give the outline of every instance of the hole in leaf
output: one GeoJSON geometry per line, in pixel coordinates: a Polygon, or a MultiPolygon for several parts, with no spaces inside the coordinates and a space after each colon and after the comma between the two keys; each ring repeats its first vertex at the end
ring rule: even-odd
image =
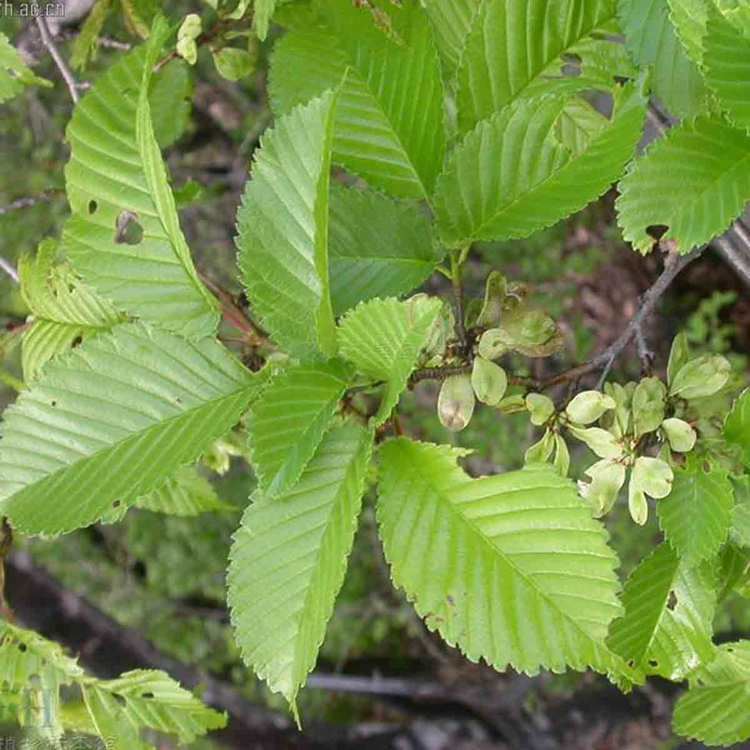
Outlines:
{"type": "Polygon", "coordinates": [[[674,591],[670,591],[667,603],[667,607],[671,612],[675,609],[678,603],[677,597],[674,591]]]}
{"type": "Polygon", "coordinates": [[[98,210],[98,205],[97,201],[93,199],[89,201],[88,206],[88,212],[91,216],[92,215],[98,210]]]}
{"type": "Polygon", "coordinates": [[[127,703],[127,701],[125,697],[120,694],[116,693],[113,693],[113,696],[119,705],[124,707],[127,703]]]}
{"type": "Polygon", "coordinates": [[[629,668],[634,669],[636,665],[635,661],[634,659],[630,659],[629,661],[628,659],[627,665],[629,668]]]}
{"type": "Polygon", "coordinates": [[[651,225],[646,228],[646,233],[655,240],[658,241],[665,235],[669,228],[667,225],[651,225]]]}
{"type": "Polygon", "coordinates": [[[50,402],[52,407],[56,407],[57,406],[57,402],[58,401],[54,400],[50,402]]]}
{"type": "Polygon", "coordinates": [[[121,502],[120,500],[116,500],[112,503],[112,507],[115,508],[115,509],[120,507],[121,506],[121,502]]]}
{"type": "Polygon", "coordinates": [[[145,699],[152,699],[155,697],[153,693],[151,692],[145,692],[147,693],[143,693],[141,697],[145,699]]]}
{"type": "Polygon", "coordinates": [[[582,59],[578,54],[572,53],[564,53],[561,57],[562,64],[560,67],[560,71],[563,76],[572,77],[579,77],[582,73],[582,59]]]}
{"type": "Polygon", "coordinates": [[[81,336],[79,335],[80,336],[76,336],[72,342],[72,347],[74,348],[79,347],[83,340],[81,336]]]}
{"type": "Polygon", "coordinates": [[[118,216],[116,222],[115,243],[120,244],[139,245],[143,238],[143,228],[138,221],[138,217],[135,213],[128,211],[122,211],[118,216]]]}
{"type": "Polygon", "coordinates": [[[18,646],[19,651],[23,653],[27,652],[27,648],[26,644],[22,643],[19,643],[18,646]]]}
{"type": "Polygon", "coordinates": [[[657,660],[653,659],[649,660],[649,665],[653,668],[657,668],[659,664],[657,660]]]}

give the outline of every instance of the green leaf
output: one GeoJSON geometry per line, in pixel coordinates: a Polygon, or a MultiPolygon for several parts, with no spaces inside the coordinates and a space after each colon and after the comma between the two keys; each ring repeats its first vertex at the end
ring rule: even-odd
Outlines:
{"type": "Polygon", "coordinates": [[[129,30],[144,39],[148,39],[154,18],[158,14],[159,8],[156,0],[121,0],[122,9],[126,24],[129,30]]]}
{"type": "Polygon", "coordinates": [[[746,467],[750,470],[750,389],[746,389],[735,402],[732,409],[727,417],[724,429],[724,436],[727,441],[740,447],[742,451],[742,459],[746,467]]]}
{"type": "Polygon", "coordinates": [[[204,513],[238,509],[235,506],[222,502],[217,495],[211,483],[193,467],[186,467],[179,468],[174,476],[168,480],[160,487],[149,494],[140,498],[135,502],[135,506],[142,509],[175,516],[188,517],[197,516],[204,513]]]}
{"type": "Polygon", "coordinates": [[[689,57],[678,36],[672,22],[667,0],[618,0],[618,12],[622,30],[626,38],[626,46],[637,64],[643,68],[649,67],[652,72],[650,80],[652,90],[675,116],[691,116],[699,114],[706,108],[706,93],[704,81],[697,64],[689,57]]]}
{"type": "Polygon", "coordinates": [[[0,620],[0,681],[3,687],[3,704],[15,704],[16,717],[23,728],[36,739],[45,740],[56,747],[63,733],[60,715],[60,686],[69,684],[83,677],[83,671],[74,659],[67,656],[59,645],[40,636],[36,633],[12,625],[0,620]]]}
{"type": "Polygon", "coordinates": [[[250,302],[262,323],[277,341],[291,353],[301,356],[312,354],[319,350],[328,355],[335,353],[335,325],[330,301],[327,240],[328,232],[328,194],[331,148],[336,94],[328,92],[321,97],[281,118],[272,131],[267,131],[254,158],[252,179],[248,182],[238,214],[239,235],[237,239],[239,262],[250,302]]]}
{"type": "Polygon", "coordinates": [[[365,179],[372,185],[400,197],[429,198],[442,165],[445,143],[443,124],[443,93],[438,56],[427,17],[417,0],[406,0],[397,7],[393,4],[382,10],[390,20],[396,38],[389,38],[375,24],[367,11],[336,0],[319,0],[317,22],[301,24],[277,43],[271,63],[270,85],[273,108],[276,114],[286,113],[294,106],[338,85],[346,73],[336,114],[334,160],[365,179]]]}
{"type": "Polygon", "coordinates": [[[732,483],[734,487],[735,503],[732,514],[732,524],[730,530],[730,536],[733,542],[744,547],[750,547],[750,476],[745,475],[741,477],[732,479],[732,483]]]}
{"type": "Polygon", "coordinates": [[[456,76],[470,30],[481,5],[481,0],[426,0],[425,9],[432,25],[435,43],[441,58],[446,79],[450,80],[456,76]]]}
{"type": "Polygon", "coordinates": [[[337,185],[331,191],[329,251],[331,295],[334,313],[338,315],[355,306],[358,302],[377,297],[397,296],[411,291],[420,285],[432,272],[442,256],[433,239],[431,224],[426,214],[412,203],[396,201],[376,191],[348,189],[337,185]]]}
{"type": "Polygon", "coordinates": [[[611,625],[608,646],[627,661],[646,673],[658,675],[674,681],[680,681],[701,663],[713,656],[712,626],[717,600],[716,592],[717,578],[713,562],[693,567],[681,560],[668,544],[663,543],[638,565],[627,581],[622,597],[625,614],[611,625]]]}
{"type": "Polygon", "coordinates": [[[14,626],[0,619],[0,682],[12,690],[28,688],[31,684],[33,675],[39,675],[46,669],[51,668],[56,673],[58,684],[68,684],[83,677],[84,673],[76,660],[67,656],[59,645],[44,638],[35,632],[14,626]]]}
{"type": "Polygon", "coordinates": [[[104,24],[112,9],[112,0],[96,0],[74,40],[70,63],[73,70],[84,70],[90,60],[95,58],[97,50],[99,36],[103,28],[104,24]]]}
{"type": "Polygon", "coordinates": [[[734,498],[731,484],[725,473],[717,467],[705,471],[698,461],[692,460],[683,467],[675,470],[672,490],[668,497],[656,503],[660,527],[671,546],[688,565],[694,565],[715,555],[726,541],[731,522],[731,517],[734,498]]]}
{"type": "Polygon", "coordinates": [[[618,220],[625,240],[631,242],[636,250],[648,252],[655,242],[646,230],[656,226],[668,226],[661,241],[674,241],[680,252],[686,253],[723,232],[742,211],[750,196],[750,135],[716,118],[700,117],[682,123],[650,146],[642,156],[633,163],[620,183],[620,195],[617,201],[618,220]]]}
{"type": "Polygon", "coordinates": [[[666,0],[669,7],[670,20],[678,37],[691,60],[700,65],[703,58],[703,38],[706,32],[707,12],[707,5],[706,0],[666,0]]]}
{"type": "Polygon", "coordinates": [[[148,190],[162,228],[176,256],[186,275],[203,297],[206,310],[214,312],[209,329],[200,329],[200,335],[213,333],[216,327],[215,312],[217,305],[216,301],[200,281],[192,261],[190,250],[180,227],[175,200],[169,184],[169,179],[154,131],[149,98],[149,87],[152,79],[154,66],[157,62],[163,43],[169,32],[168,24],[164,16],[158,16],[152,30],[144,64],[136,115],[136,141],[148,190]]]}
{"type": "Polygon", "coordinates": [[[225,47],[213,53],[213,59],[216,66],[217,70],[223,78],[232,81],[237,81],[251,74],[254,68],[254,59],[247,50],[233,47],[225,47]]]}
{"type": "Polygon", "coordinates": [[[176,735],[182,743],[189,743],[210,730],[226,726],[226,716],[207,707],[164,672],[147,670],[135,670],[123,674],[117,679],[105,681],[91,681],[83,686],[83,696],[92,721],[101,736],[114,744],[114,750],[133,750],[132,738],[138,738],[141,730],[147,728],[166,734],[176,735]],[[117,731],[112,733],[113,724],[117,731]]]}
{"type": "Polygon", "coordinates": [[[51,88],[52,82],[35,75],[32,70],[25,65],[19,53],[4,34],[0,33],[0,104],[14,97],[21,92],[26,85],[39,85],[51,88]]]}
{"type": "Polygon", "coordinates": [[[67,193],[73,215],[64,227],[63,241],[75,268],[89,284],[123,310],[186,336],[198,338],[213,333],[218,322],[217,304],[199,280],[180,231],[163,164],[148,124],[148,101],[145,92],[139,97],[139,91],[148,79],[156,48],[149,53],[142,47],[121,59],[103,75],[76,108],[66,132],[71,148],[71,158],[65,169],[67,193]],[[140,123],[140,144],[137,138],[137,119],[140,123]]]}
{"type": "Polygon", "coordinates": [[[695,739],[712,746],[722,745],[727,746],[750,739],[750,640],[720,645],[715,659],[692,675],[690,690],[680,698],[675,707],[673,727],[678,734],[695,739]]]}
{"type": "Polygon", "coordinates": [[[339,330],[339,343],[342,355],[351,361],[360,372],[378,381],[385,381],[385,388],[380,406],[375,418],[375,424],[379,425],[388,419],[407,384],[409,378],[417,363],[419,355],[429,341],[429,335],[441,310],[441,302],[437,299],[421,298],[403,302],[390,298],[383,300],[377,299],[362,303],[346,315],[341,322],[339,330]]]}
{"type": "Polygon", "coordinates": [[[395,584],[404,589],[430,630],[437,630],[449,644],[458,645],[471,661],[483,658],[498,670],[510,666],[533,675],[543,666],[559,673],[568,667],[618,674],[627,668],[603,643],[610,621],[622,611],[617,600],[616,554],[606,543],[607,534],[578,496],[572,483],[550,468],[537,465],[519,471],[473,480],[455,464],[464,450],[398,439],[385,443],[380,450],[382,462],[378,516],[385,552],[395,584]]]}
{"type": "Polygon", "coordinates": [[[568,101],[561,113],[557,123],[557,136],[560,142],[574,154],[584,153],[593,137],[607,125],[608,120],[583,98],[575,97],[568,101]]]}
{"type": "Polygon", "coordinates": [[[750,38],[744,34],[723,15],[715,5],[713,0],[708,0],[707,5],[708,14],[706,27],[704,64],[706,81],[718,98],[720,106],[735,125],[746,129],[750,128],[750,38]]]}
{"type": "Polygon", "coordinates": [[[98,295],[78,278],[67,264],[54,265],[57,243],[46,241],[41,243],[35,257],[26,256],[21,259],[18,266],[22,294],[35,320],[23,337],[22,363],[25,378],[28,383],[37,378],[45,364],[55,356],[71,348],[75,343],[107,330],[124,320],[110,302],[98,295]]]}
{"type": "Polygon", "coordinates": [[[266,40],[271,19],[275,11],[277,0],[254,0],[254,6],[253,24],[259,39],[266,40]]]}
{"type": "Polygon", "coordinates": [[[521,238],[552,224],[584,206],[602,194],[620,175],[627,161],[631,158],[640,135],[645,111],[642,98],[633,86],[626,86],[616,98],[615,111],[607,125],[592,136],[584,152],[573,153],[557,138],[557,126],[566,105],[566,99],[552,96],[519,100],[478,125],[455,150],[438,184],[436,195],[436,213],[443,240],[452,246],[482,240],[521,238]]]}
{"type": "Polygon", "coordinates": [[[373,437],[371,432],[351,424],[331,429],[293,489],[270,500],[262,496],[249,507],[234,538],[228,577],[228,595],[234,629],[245,661],[274,690],[283,694],[296,712],[296,695],[315,663],[335,601],[343,580],[356,526],[373,437]]]}
{"type": "Polygon", "coordinates": [[[290,367],[275,378],[251,410],[248,428],[252,464],[262,491],[267,495],[276,495],[289,489],[298,481],[303,470],[316,451],[335,414],[338,404],[348,383],[348,372],[341,362],[333,360],[327,363],[302,364],[290,367]]]}
{"type": "Polygon", "coordinates": [[[83,343],[80,347],[48,364],[42,377],[5,412],[0,451],[0,507],[18,529],[28,533],[57,534],[94,523],[114,508],[126,506],[158,487],[182,465],[193,462],[216,439],[225,434],[236,423],[265,380],[264,374],[252,375],[221,345],[209,339],[191,343],[174,335],[136,323],[122,325],[83,343]]]}
{"type": "Polygon", "coordinates": [[[552,4],[547,0],[486,0],[476,17],[461,60],[458,78],[459,84],[457,101],[460,131],[465,133],[509,104],[519,99],[553,91],[561,91],[561,85],[579,90],[583,88],[596,88],[603,83],[612,87],[612,70],[602,79],[593,81],[586,74],[587,56],[603,47],[614,45],[606,38],[616,31],[615,0],[559,0],[552,4]],[[581,57],[583,70],[582,81],[572,76],[563,78],[563,69],[573,56],[581,57]]]}
{"type": "Polygon", "coordinates": [[[190,119],[193,88],[189,66],[182,59],[175,59],[164,65],[150,87],[149,97],[154,133],[161,149],[165,149],[179,140],[188,127],[190,119]]]}

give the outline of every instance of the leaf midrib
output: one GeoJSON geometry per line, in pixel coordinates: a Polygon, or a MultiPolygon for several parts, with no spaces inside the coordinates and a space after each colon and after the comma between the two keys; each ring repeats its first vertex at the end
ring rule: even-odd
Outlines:
{"type": "MultiPolygon", "coordinates": [[[[350,454],[349,461],[342,474],[340,485],[326,515],[324,530],[320,538],[321,542],[317,547],[314,562],[310,567],[313,572],[310,578],[311,584],[319,570],[322,551],[326,543],[330,543],[331,520],[339,504],[343,505],[350,477],[355,469],[365,446],[364,442],[367,438],[368,433],[364,429],[359,436],[356,450],[350,454]]],[[[303,622],[307,620],[310,607],[310,599],[313,594],[313,586],[308,584],[305,595],[298,624],[297,633],[302,632],[303,622]]],[[[299,653],[300,639],[296,636],[294,640],[293,668],[299,668],[301,657],[299,653]]],[[[299,686],[295,684],[290,702],[294,701],[299,691],[299,686]]],[[[356,498],[352,501],[356,504],[356,498]]],[[[342,508],[342,513],[346,510],[342,508]]],[[[292,679],[294,684],[294,675],[292,679]]]]}
{"type": "MultiPolygon", "coordinates": [[[[478,123],[491,117],[501,109],[523,98],[525,92],[530,86],[538,81],[551,66],[565,54],[568,53],[597,30],[618,19],[615,5],[611,14],[594,20],[593,24],[582,31],[580,36],[571,43],[558,48],[555,54],[546,59],[542,66],[533,70],[527,80],[522,87],[512,93],[509,99],[499,104],[493,103],[495,111],[484,117],[478,117],[472,95],[472,106],[474,110],[472,114],[473,121],[471,125],[463,130],[464,134],[470,132],[478,123]]],[[[477,20],[483,21],[482,12],[477,12],[474,16],[470,34],[474,31],[477,20]]],[[[466,41],[463,46],[459,67],[460,72],[463,68],[465,63],[464,58],[464,53],[467,47],[466,41]]]]}
{"type": "MultiPolygon", "coordinates": [[[[444,489],[436,486],[428,475],[419,473],[423,480],[449,507],[451,511],[477,535],[482,541],[487,546],[495,553],[502,557],[503,561],[546,602],[566,620],[570,622],[596,649],[600,649],[606,653],[617,656],[604,645],[598,644],[581,626],[578,622],[574,620],[551,600],[549,594],[539,587],[535,580],[517,566],[500,547],[494,544],[486,535],[481,532],[476,523],[461,513],[457,505],[452,502],[444,489]]],[[[461,486],[481,480],[462,477],[461,482],[455,482],[455,486],[461,486]]],[[[504,496],[523,489],[500,493],[504,496]]],[[[454,468],[453,473],[464,473],[458,468],[454,468]]],[[[536,489],[556,489],[551,487],[543,488],[536,489]]]]}
{"type": "MultiPolygon", "coordinates": [[[[143,430],[132,432],[120,439],[108,445],[102,450],[84,456],[77,460],[43,476],[14,493],[0,500],[0,505],[5,505],[33,494],[40,484],[50,482],[78,466],[87,462],[96,460],[106,453],[117,451],[132,440],[147,438],[151,433],[159,431],[210,406],[217,406],[224,402],[238,397],[245,391],[251,392],[256,384],[251,380],[229,393],[216,398],[205,401],[194,407],[152,424],[143,430]]],[[[135,499],[142,496],[144,492],[142,489],[130,494],[135,499]]],[[[53,531],[44,533],[62,533],[57,529],[53,531]]],[[[20,523],[19,528],[24,526],[20,523]]]]}
{"type": "Polygon", "coordinates": [[[403,155],[404,161],[409,167],[424,199],[430,203],[430,193],[424,184],[421,176],[403,143],[400,135],[397,131],[391,119],[384,109],[379,99],[373,91],[368,80],[362,75],[357,60],[353,58],[345,45],[341,44],[340,35],[335,27],[326,19],[322,24],[332,38],[336,39],[336,43],[344,58],[348,61],[349,75],[356,76],[357,81],[360,82],[389,126],[392,135],[403,155]]]}

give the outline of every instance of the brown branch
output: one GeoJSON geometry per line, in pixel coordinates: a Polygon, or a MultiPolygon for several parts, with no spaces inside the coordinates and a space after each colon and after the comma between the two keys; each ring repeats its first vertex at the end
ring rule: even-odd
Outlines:
{"type": "Polygon", "coordinates": [[[36,195],[24,197],[15,200],[5,206],[0,206],[0,216],[5,215],[14,211],[32,207],[44,202],[48,202],[52,200],[59,191],[55,190],[48,190],[36,195]]]}
{"type": "Polygon", "coordinates": [[[14,265],[0,255],[0,269],[5,272],[8,276],[16,285],[20,283],[19,275],[14,265]]]}
{"type": "Polygon", "coordinates": [[[5,580],[6,576],[5,571],[6,560],[11,551],[13,543],[13,531],[6,517],[2,517],[0,521],[0,618],[12,623],[15,622],[15,615],[7,602],[5,594],[5,580]]]}
{"type": "Polygon", "coordinates": [[[224,289],[204,273],[199,272],[199,276],[208,289],[214,294],[219,301],[223,317],[226,322],[244,335],[244,341],[253,346],[259,346],[268,343],[268,337],[249,317],[228,291],[224,289]]]}
{"type": "Polygon", "coordinates": [[[74,104],[77,104],[79,100],[78,86],[71,70],[57,48],[51,36],[46,18],[42,15],[38,15],[35,20],[39,30],[42,43],[50,54],[67,86],[74,104]]]}
{"type": "Polygon", "coordinates": [[[410,378],[410,386],[425,380],[444,380],[450,376],[470,373],[472,368],[469,364],[462,365],[428,368],[420,369],[413,372],[410,378]]]}
{"type": "Polygon", "coordinates": [[[705,248],[699,248],[686,255],[671,254],[667,257],[663,271],[654,283],[642,297],[642,304],[625,329],[612,345],[584,364],[576,366],[542,382],[540,388],[545,389],[577,379],[587,374],[601,370],[600,388],[614,362],[636,335],[638,329],[655,309],[660,299],[676,277],[683,269],[702,254],[705,248]]]}

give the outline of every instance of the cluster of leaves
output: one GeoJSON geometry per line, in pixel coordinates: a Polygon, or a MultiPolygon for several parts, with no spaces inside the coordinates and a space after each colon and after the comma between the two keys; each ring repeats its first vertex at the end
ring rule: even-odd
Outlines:
{"type": "MultiPolygon", "coordinates": [[[[244,418],[258,487],[234,537],[227,580],[233,625],[245,662],[296,710],[297,694],[315,663],[346,569],[364,493],[376,483],[379,531],[392,576],[429,627],[472,659],[527,672],[594,669],[625,689],[653,674],[691,683],[676,709],[676,730],[716,745],[748,737],[748,642],[716,647],[711,627],[720,591],[747,584],[750,445],[750,394],[739,396],[726,423],[728,363],[720,356],[690,357],[682,336],[675,341],[666,384],[655,377],[578,394],[562,407],[507,369],[507,354],[547,357],[561,345],[555,320],[530,306],[525,288],[491,273],[484,300],[461,306],[461,270],[473,242],[527,237],[589,204],[625,174],[618,205],[621,225],[638,250],[652,247],[646,229],[662,223],[681,253],[709,240],[738,214],[748,198],[747,76],[742,75],[748,36],[745,4],[695,0],[696,13],[686,14],[682,3],[598,0],[405,0],[401,3],[311,0],[280,5],[276,18],[287,30],[273,48],[269,88],[277,124],[262,137],[238,213],[238,265],[254,320],[248,368],[218,339],[221,308],[195,270],[160,150],[180,134],[166,113],[177,86],[166,86],[165,47],[192,63],[199,44],[213,42],[197,15],[171,27],[156,13],[146,43],[112,65],[77,106],[66,133],[72,153],[64,175],[71,212],[62,236],[63,262],[49,243],[21,266],[23,294],[35,318],[22,339],[26,387],[4,416],[0,456],[0,509],[23,534],[54,535],[118,517],[135,504],[172,512],[170,486],[189,499],[200,493],[191,467],[244,418]],[[451,430],[467,425],[478,401],[502,412],[524,410],[544,432],[521,471],[472,479],[459,464],[467,451],[404,438],[395,412],[402,392],[423,374],[444,379],[437,414],[451,430]],[[629,510],[638,524],[649,514],[647,496],[657,499],[665,541],[635,570],[619,597],[618,561],[599,518],[616,500],[629,469],[629,510]],[[651,91],[688,120],[634,161],[651,91]],[[599,456],[580,489],[569,477],[569,451],[563,430],[599,456]],[[422,294],[402,300],[436,270],[451,278],[459,303],[452,312],[441,299],[422,294]],[[342,169],[342,179],[331,185],[332,164],[342,169]],[[658,6],[658,19],[642,22],[658,6]]],[[[244,19],[249,2],[212,6],[220,21],[244,19]]],[[[255,29],[264,37],[275,3],[255,2],[255,29]]],[[[217,66],[236,78],[249,68],[214,54],[217,66]]],[[[95,700],[105,713],[118,704],[103,691],[95,700]]]]}
{"type": "Polygon", "coordinates": [[[113,680],[101,680],[85,673],[76,660],[66,655],[59,646],[30,631],[3,621],[0,625],[0,680],[3,690],[3,702],[14,708],[29,743],[40,742],[39,746],[56,747],[66,732],[99,737],[114,750],[141,750],[150,747],[141,741],[140,735],[144,729],[164,735],[171,735],[185,743],[225,725],[227,717],[207,707],[163,672],[143,670],[130,671],[113,680]]]}

